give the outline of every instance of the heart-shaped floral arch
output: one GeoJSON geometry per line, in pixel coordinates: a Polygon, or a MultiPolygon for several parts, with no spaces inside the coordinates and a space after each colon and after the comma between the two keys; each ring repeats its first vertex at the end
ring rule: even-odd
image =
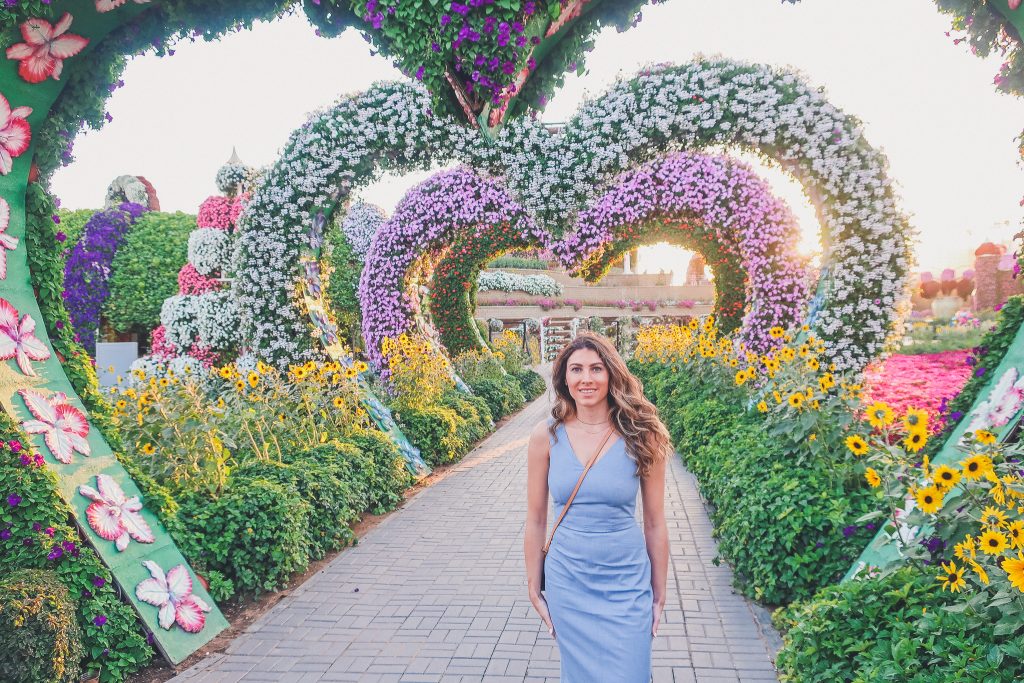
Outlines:
{"type": "Polygon", "coordinates": [[[480,189],[494,190],[466,170],[441,175],[412,190],[378,234],[364,267],[361,292],[364,311],[364,338],[369,348],[375,348],[384,336],[393,336],[412,328],[415,298],[409,294],[409,280],[394,274],[427,253],[436,265],[431,284],[432,317],[444,345],[453,353],[482,344],[472,320],[474,283],[483,264],[503,251],[541,246],[553,250],[567,269],[595,282],[624,249],[656,241],[669,241],[697,250],[716,266],[716,316],[724,328],[733,329],[744,323],[742,338],[752,348],[764,351],[771,343],[766,330],[801,318],[807,292],[806,273],[794,249],[798,238],[797,222],[786,205],[771,194],[770,188],[745,165],[725,157],[676,152],[621,175],[608,191],[578,215],[576,228],[561,239],[537,229],[523,217],[522,209],[504,192],[496,211],[500,226],[485,223],[495,214],[480,189]],[[477,222],[474,230],[452,226],[451,215],[467,226],[477,222]]]}

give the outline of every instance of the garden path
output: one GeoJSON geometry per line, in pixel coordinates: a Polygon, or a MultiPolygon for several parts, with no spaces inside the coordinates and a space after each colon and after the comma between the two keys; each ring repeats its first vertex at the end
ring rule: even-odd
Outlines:
{"type": "MultiPolygon", "coordinates": [[[[451,474],[416,495],[327,566],[252,624],[225,652],[209,656],[172,680],[180,683],[254,681],[558,683],[558,650],[527,599],[522,560],[527,437],[532,426],[546,416],[550,399],[543,395],[483,442],[451,474]]],[[[667,603],[653,654],[655,683],[778,680],[771,662],[778,638],[761,610],[731,590],[731,569],[711,563],[717,552],[710,521],[697,492],[695,478],[673,457],[667,475],[666,512],[671,544],[667,603]]]]}

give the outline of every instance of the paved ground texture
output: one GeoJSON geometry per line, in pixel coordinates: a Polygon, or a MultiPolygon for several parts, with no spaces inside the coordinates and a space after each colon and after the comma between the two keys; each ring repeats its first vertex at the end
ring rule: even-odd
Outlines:
{"type": "MultiPolygon", "coordinates": [[[[559,678],[558,649],[529,602],[522,563],[527,439],[532,426],[547,415],[548,397],[540,397],[479,446],[448,477],[421,492],[263,616],[230,645],[226,653],[210,656],[173,679],[186,682],[281,681],[556,683],[559,678]]],[[[655,683],[777,680],[771,660],[775,635],[744,598],[732,592],[730,568],[711,564],[716,552],[711,526],[692,477],[676,457],[668,471],[666,511],[671,547],[667,603],[653,653],[655,683]]]]}

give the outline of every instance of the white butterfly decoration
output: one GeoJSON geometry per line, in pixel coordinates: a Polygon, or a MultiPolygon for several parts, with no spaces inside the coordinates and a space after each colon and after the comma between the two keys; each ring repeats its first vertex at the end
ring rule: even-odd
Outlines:
{"type": "Polygon", "coordinates": [[[212,607],[200,598],[192,594],[192,580],[184,564],[177,565],[166,573],[153,561],[147,560],[142,563],[149,571],[152,577],[141,582],[136,586],[136,596],[142,601],[159,608],[158,620],[161,627],[168,630],[176,623],[186,632],[197,633],[205,626],[205,612],[211,611],[212,607]]]}
{"type": "Polygon", "coordinates": [[[120,486],[110,475],[100,474],[96,477],[97,489],[82,484],[78,490],[81,495],[93,501],[86,510],[86,517],[91,528],[103,539],[115,542],[117,550],[123,552],[128,546],[132,538],[141,543],[155,543],[155,536],[148,524],[140,514],[143,505],[137,496],[127,498],[120,486]]]}

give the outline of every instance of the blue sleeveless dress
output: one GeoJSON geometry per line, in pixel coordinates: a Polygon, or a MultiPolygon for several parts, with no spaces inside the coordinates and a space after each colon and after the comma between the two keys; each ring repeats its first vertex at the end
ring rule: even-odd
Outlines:
{"type": "MultiPolygon", "coordinates": [[[[621,437],[591,468],[555,534],[545,560],[545,593],[561,658],[561,683],[649,683],[652,677],[651,660],[653,609],[650,562],[642,530],[635,519],[635,505],[640,481],[635,472],[636,464],[627,454],[621,437]]],[[[564,425],[559,425],[551,442],[548,483],[555,505],[553,522],[557,520],[584,467],[573,453],[564,425]]]]}

